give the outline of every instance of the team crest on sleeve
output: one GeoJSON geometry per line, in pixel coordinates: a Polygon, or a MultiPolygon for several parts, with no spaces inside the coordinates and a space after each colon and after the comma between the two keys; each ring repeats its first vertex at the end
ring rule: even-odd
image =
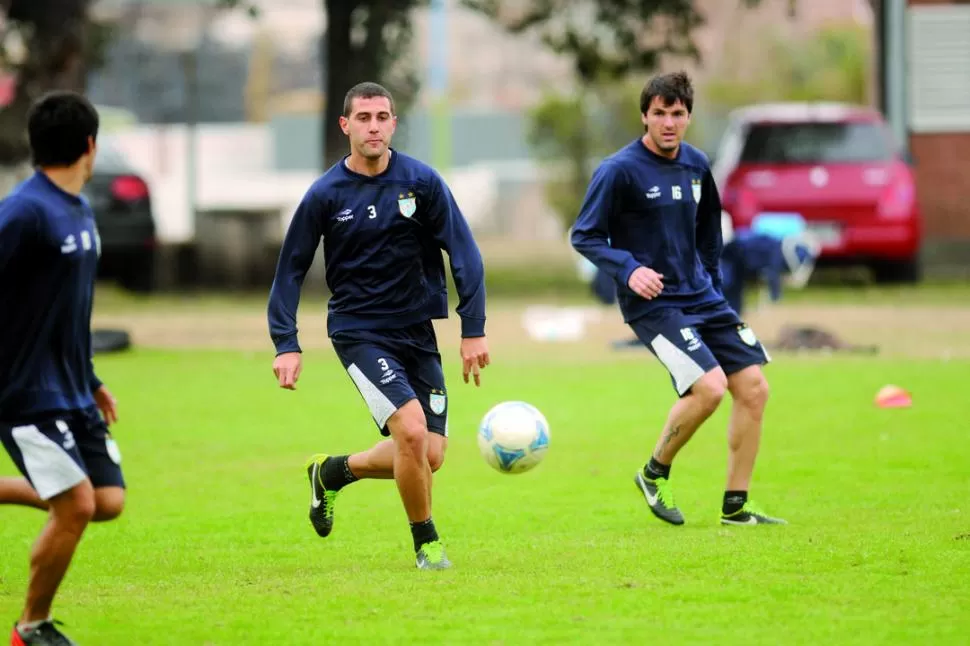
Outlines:
{"type": "Polygon", "coordinates": [[[693,196],[695,203],[699,203],[701,199],[702,189],[702,184],[700,178],[694,178],[691,183],[691,187],[693,196]]]}
{"type": "Polygon", "coordinates": [[[407,194],[399,194],[398,202],[400,213],[407,218],[411,218],[416,211],[416,198],[413,192],[409,191],[407,194]]]}

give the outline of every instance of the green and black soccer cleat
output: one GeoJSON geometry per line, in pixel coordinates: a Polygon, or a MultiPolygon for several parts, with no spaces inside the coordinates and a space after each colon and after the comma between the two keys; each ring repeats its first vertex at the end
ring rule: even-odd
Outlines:
{"type": "Polygon", "coordinates": [[[323,466],[330,457],[325,454],[316,454],[307,461],[306,468],[311,490],[311,499],[309,513],[309,519],[317,534],[321,537],[326,537],[332,532],[335,502],[338,492],[326,490],[322,481],[323,466]]]}
{"type": "Polygon", "coordinates": [[[728,525],[784,525],[788,522],[779,518],[770,517],[752,502],[747,501],[740,510],[731,514],[722,514],[720,520],[721,524],[728,525]]]}
{"type": "Polygon", "coordinates": [[[28,630],[19,631],[15,624],[11,637],[11,646],[77,646],[76,642],[72,641],[56,627],[62,623],[55,620],[47,620],[28,630]]]}
{"type": "Polygon", "coordinates": [[[420,547],[416,555],[416,565],[418,569],[431,570],[442,570],[450,568],[451,564],[446,555],[442,544],[437,540],[425,544],[420,547]]]}
{"type": "Polygon", "coordinates": [[[652,513],[658,518],[673,525],[683,525],[685,521],[682,514],[675,504],[672,490],[669,480],[665,478],[649,479],[639,470],[634,478],[638,488],[644,496],[652,513]]]}

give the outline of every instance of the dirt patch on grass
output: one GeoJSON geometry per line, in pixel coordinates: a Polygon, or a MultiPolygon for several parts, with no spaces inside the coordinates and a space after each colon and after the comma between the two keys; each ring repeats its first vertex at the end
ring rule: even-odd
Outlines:
{"type": "MultiPolygon", "coordinates": [[[[880,356],[946,359],[970,359],[970,308],[929,305],[906,306],[789,304],[772,306],[750,312],[745,318],[768,346],[786,323],[819,326],[852,343],[878,346],[880,356]]],[[[127,313],[113,308],[107,312],[96,311],[94,325],[103,328],[120,328],[130,331],[135,344],[142,347],[236,349],[272,352],[264,309],[253,307],[199,308],[183,305],[176,307],[138,307],[127,313]]],[[[608,351],[612,342],[633,337],[615,308],[581,307],[559,308],[559,314],[570,313],[560,320],[559,329],[547,322],[545,335],[565,337],[579,324],[583,330],[580,338],[538,342],[526,331],[524,320],[537,314],[543,306],[500,302],[490,306],[487,332],[493,352],[498,356],[538,350],[553,360],[612,358],[617,354],[608,351]]],[[[325,332],[325,313],[321,308],[302,314],[300,340],[305,349],[330,347],[325,332]]],[[[457,316],[437,324],[442,350],[457,349],[459,333],[457,316]]]]}

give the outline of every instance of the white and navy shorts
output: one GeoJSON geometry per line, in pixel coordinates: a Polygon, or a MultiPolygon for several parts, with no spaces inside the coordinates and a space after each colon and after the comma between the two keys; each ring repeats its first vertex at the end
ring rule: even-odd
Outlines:
{"type": "Polygon", "coordinates": [[[97,408],[46,415],[30,421],[0,422],[0,440],[19,470],[28,480],[42,500],[48,500],[89,479],[95,488],[112,486],[125,487],[121,466],[120,452],[97,408]]]}
{"type": "Polygon", "coordinates": [[[444,375],[434,329],[430,320],[400,329],[382,330],[358,330],[338,333],[330,337],[335,351],[361,395],[382,435],[388,436],[387,420],[401,407],[410,400],[417,399],[424,410],[428,431],[447,437],[447,398],[444,375]]]}
{"type": "Polygon", "coordinates": [[[680,396],[687,395],[694,383],[710,370],[720,366],[728,376],[753,365],[763,365],[770,362],[770,356],[752,330],[724,300],[709,305],[692,308],[669,307],[659,308],[642,318],[633,321],[629,324],[638,337],[662,363],[669,373],[674,388],[680,396]]]}

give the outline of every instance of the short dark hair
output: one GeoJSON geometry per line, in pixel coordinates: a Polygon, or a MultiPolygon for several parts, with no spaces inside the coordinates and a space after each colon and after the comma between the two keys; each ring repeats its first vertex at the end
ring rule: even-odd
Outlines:
{"type": "Polygon", "coordinates": [[[344,117],[349,117],[352,112],[352,106],[354,98],[363,98],[384,97],[388,99],[390,106],[391,114],[395,115],[395,109],[394,100],[390,92],[385,88],[379,84],[374,82],[363,82],[356,85],[349,90],[345,96],[343,107],[343,113],[344,117]]]}
{"type": "Polygon", "coordinates": [[[89,149],[89,138],[96,140],[99,126],[99,116],[91,102],[81,94],[70,91],[53,91],[45,94],[32,104],[28,112],[27,123],[28,136],[34,165],[44,167],[61,167],[74,165],[89,149]]]}
{"type": "Polygon", "coordinates": [[[675,72],[657,76],[651,79],[643,88],[640,98],[640,106],[641,114],[646,114],[654,98],[659,96],[663,101],[665,106],[669,107],[679,100],[686,108],[688,113],[692,113],[694,92],[691,80],[686,72],[675,72]]]}

